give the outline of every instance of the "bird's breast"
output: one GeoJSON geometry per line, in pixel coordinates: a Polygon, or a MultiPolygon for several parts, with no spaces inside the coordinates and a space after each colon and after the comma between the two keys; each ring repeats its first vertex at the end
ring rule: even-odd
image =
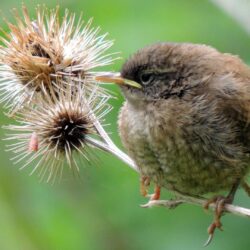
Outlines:
{"type": "Polygon", "coordinates": [[[214,122],[205,121],[201,124],[200,119],[192,115],[192,111],[187,105],[179,106],[174,103],[168,102],[149,105],[139,110],[128,104],[124,106],[120,118],[120,130],[122,139],[130,155],[135,161],[140,168],[142,173],[151,177],[159,185],[185,193],[193,195],[220,191],[218,190],[229,189],[237,177],[244,175],[246,168],[239,160],[236,165],[229,164],[231,155],[229,154],[241,155],[240,148],[237,144],[230,143],[231,138],[229,137],[231,127],[217,129],[221,124],[214,126],[214,122]]]}

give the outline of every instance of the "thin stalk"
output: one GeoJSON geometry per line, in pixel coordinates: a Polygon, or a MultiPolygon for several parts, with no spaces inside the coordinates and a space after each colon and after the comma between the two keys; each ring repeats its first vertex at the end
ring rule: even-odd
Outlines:
{"type": "Polygon", "coordinates": [[[102,142],[98,140],[94,139],[90,137],[87,137],[85,138],[88,143],[100,149],[110,153],[114,155],[125,163],[131,168],[137,172],[139,172],[138,168],[137,167],[131,158],[117,147],[112,143],[113,144],[107,144],[106,142],[102,142]]]}

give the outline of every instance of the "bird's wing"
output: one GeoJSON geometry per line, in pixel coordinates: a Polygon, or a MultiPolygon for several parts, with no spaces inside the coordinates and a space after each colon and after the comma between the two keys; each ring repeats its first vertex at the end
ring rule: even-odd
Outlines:
{"type": "Polygon", "coordinates": [[[219,101],[219,106],[227,116],[232,118],[232,122],[237,122],[242,135],[242,139],[245,145],[250,149],[250,76],[245,75],[245,77],[240,74],[236,75],[237,74],[230,73],[214,80],[210,86],[212,90],[212,95],[215,95],[219,101]]]}

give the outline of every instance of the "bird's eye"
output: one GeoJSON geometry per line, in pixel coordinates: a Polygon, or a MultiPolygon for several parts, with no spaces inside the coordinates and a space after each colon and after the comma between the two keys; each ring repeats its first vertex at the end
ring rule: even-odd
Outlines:
{"type": "Polygon", "coordinates": [[[143,85],[147,85],[149,84],[154,80],[155,76],[153,73],[142,73],[140,76],[140,81],[143,85]]]}

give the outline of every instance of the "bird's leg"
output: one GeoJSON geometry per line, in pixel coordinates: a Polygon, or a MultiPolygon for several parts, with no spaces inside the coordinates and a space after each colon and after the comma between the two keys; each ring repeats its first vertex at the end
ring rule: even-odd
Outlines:
{"type": "Polygon", "coordinates": [[[148,188],[150,184],[150,177],[142,175],[140,181],[140,192],[142,196],[146,197],[148,194],[148,188]]]}
{"type": "Polygon", "coordinates": [[[235,194],[239,186],[240,182],[240,180],[236,180],[238,181],[234,184],[229,193],[226,197],[222,196],[216,196],[209,200],[208,200],[204,206],[205,209],[208,209],[210,204],[215,203],[215,206],[214,219],[210,226],[208,228],[208,232],[209,236],[207,241],[204,246],[205,246],[209,245],[213,238],[216,228],[222,230],[222,224],[220,220],[223,214],[224,210],[225,204],[230,204],[233,202],[235,194]]]}
{"type": "Polygon", "coordinates": [[[159,200],[160,199],[161,187],[159,185],[155,184],[154,193],[153,194],[149,194],[146,196],[150,198],[150,201],[155,200],[159,200]]]}
{"type": "Polygon", "coordinates": [[[155,185],[154,192],[151,196],[150,194],[150,200],[159,200],[160,199],[161,187],[157,185],[155,185]]]}
{"type": "Polygon", "coordinates": [[[244,190],[248,195],[249,197],[250,195],[250,188],[249,184],[244,181],[243,180],[242,184],[241,184],[244,190]]]}
{"type": "Polygon", "coordinates": [[[155,186],[154,193],[152,194],[148,194],[148,188],[150,184],[150,177],[142,175],[140,181],[140,192],[142,196],[146,197],[150,197],[150,200],[158,200],[160,198],[160,194],[161,190],[160,186],[156,185],[155,186]]]}

